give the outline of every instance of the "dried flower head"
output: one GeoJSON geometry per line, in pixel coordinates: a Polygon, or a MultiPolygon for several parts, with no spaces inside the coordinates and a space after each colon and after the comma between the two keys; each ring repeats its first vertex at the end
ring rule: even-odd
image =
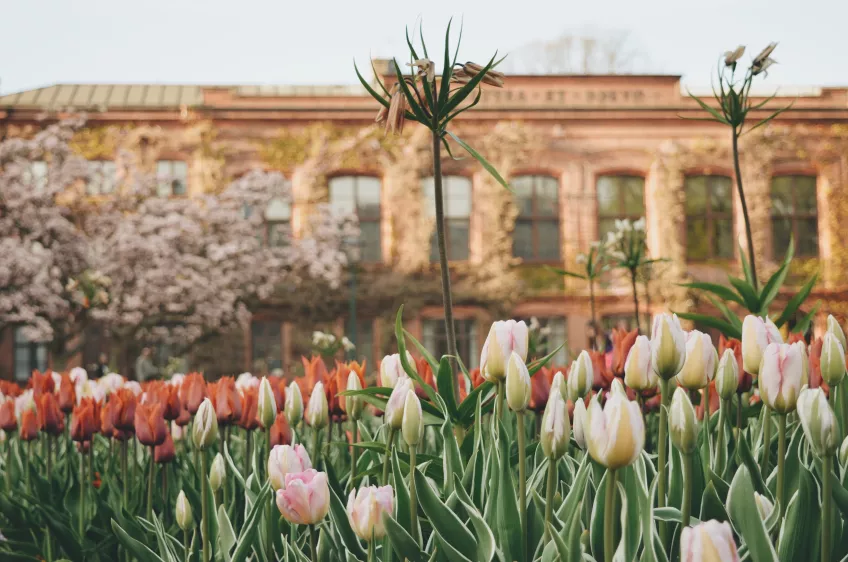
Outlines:
{"type": "Polygon", "coordinates": [[[732,51],[728,51],[724,53],[724,62],[727,67],[733,66],[735,69],[735,65],[745,52],[745,46],[741,45],[732,51]]]}
{"type": "MultiPolygon", "coordinates": [[[[505,76],[503,73],[490,69],[485,72],[485,74],[482,79],[482,83],[497,87],[503,87],[505,76]]],[[[485,67],[472,62],[467,62],[462,67],[462,69],[469,79],[484,71],[485,67]]]]}
{"type": "Polygon", "coordinates": [[[425,79],[429,83],[433,83],[435,80],[435,67],[432,61],[428,59],[419,59],[407,64],[407,65],[418,69],[417,74],[420,78],[425,79]]]}

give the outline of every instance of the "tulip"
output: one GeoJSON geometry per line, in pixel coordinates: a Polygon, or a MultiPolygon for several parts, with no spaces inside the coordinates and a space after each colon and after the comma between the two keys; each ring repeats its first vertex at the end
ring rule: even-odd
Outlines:
{"type": "Polygon", "coordinates": [[[44,393],[39,396],[37,400],[37,410],[39,426],[42,431],[54,436],[60,435],[64,430],[64,419],[58,405],[53,393],[44,393]]]}
{"type": "MultiPolygon", "coordinates": [[[[361,397],[357,396],[345,396],[343,406],[350,419],[355,423],[360,418],[365,405],[361,397]]],[[[349,392],[362,390],[362,384],[360,379],[356,372],[350,371],[348,375],[346,389],[349,392]]]]}
{"type": "Polygon", "coordinates": [[[587,445],[586,440],[586,435],[588,427],[587,416],[588,413],[583,400],[574,401],[573,420],[573,432],[574,438],[580,448],[586,450],[587,445]]]}
{"type": "Polygon", "coordinates": [[[312,468],[311,461],[307,451],[303,445],[299,444],[293,446],[287,445],[277,445],[273,447],[269,456],[267,468],[269,481],[272,487],[275,491],[284,487],[286,475],[293,473],[299,473],[312,468]]]}
{"type": "Polygon", "coordinates": [[[638,392],[655,388],[657,384],[658,379],[651,366],[651,347],[649,337],[640,334],[635,340],[629,351],[624,364],[624,381],[626,386],[638,392]]]}
{"type": "Polygon", "coordinates": [[[683,528],[681,536],[681,551],[680,562],[739,562],[739,557],[730,525],[726,522],[719,522],[715,520],[710,520],[689,528],[683,528]]]}
{"type": "Polygon", "coordinates": [[[156,397],[163,409],[162,413],[163,417],[166,421],[173,421],[180,417],[183,407],[179,395],[178,387],[171,385],[162,385],[156,393],[156,397]]]}
{"type": "MultiPolygon", "coordinates": [[[[384,357],[380,364],[379,377],[379,383],[381,387],[389,388],[393,389],[399,380],[408,376],[404,370],[400,358],[400,354],[392,354],[384,357]]],[[[412,368],[416,370],[416,363],[411,355],[407,350],[406,355],[407,361],[412,368]]]]}
{"type": "Polygon", "coordinates": [[[160,445],[164,442],[167,434],[167,426],[164,418],[162,415],[162,406],[158,403],[150,405],[142,403],[137,405],[135,412],[135,428],[136,436],[142,445],[154,447],[160,445]]]}
{"type": "Polygon", "coordinates": [[[359,538],[366,541],[379,540],[383,539],[386,533],[382,517],[386,514],[392,517],[394,508],[394,498],[392,486],[387,485],[380,487],[375,486],[363,487],[358,490],[351,490],[347,505],[347,513],[351,527],[359,538]]]}
{"type": "Polygon", "coordinates": [[[798,414],[806,437],[816,454],[821,457],[830,456],[836,453],[839,446],[839,434],[837,420],[824,392],[821,388],[812,389],[806,388],[801,391],[797,404],[798,414]]]}
{"type": "Polygon", "coordinates": [[[526,324],[522,321],[509,320],[494,322],[484,343],[481,354],[480,369],[486,379],[496,384],[502,382],[506,375],[507,362],[512,352],[516,352],[522,361],[526,361],[527,357],[529,341],[529,334],[526,324]]]}
{"type": "Polygon", "coordinates": [[[206,382],[202,374],[196,373],[191,373],[186,375],[181,386],[181,398],[185,407],[192,416],[196,414],[203,400],[207,398],[206,382]]]}
{"type": "Polygon", "coordinates": [[[275,420],[270,429],[270,440],[271,446],[292,444],[293,436],[292,430],[285,414],[281,412],[277,414],[275,420]]]}
{"type": "Polygon", "coordinates": [[[831,315],[828,315],[827,320],[827,333],[832,333],[838,340],[843,349],[848,348],[848,342],[846,342],[846,337],[842,328],[838,321],[831,315]]]}
{"type": "Polygon", "coordinates": [[[516,413],[524,413],[530,400],[532,388],[529,372],[522,358],[514,351],[510,355],[508,362],[506,378],[506,398],[508,406],[516,413]]]}
{"type": "Polygon", "coordinates": [[[154,452],[154,461],[159,464],[166,464],[172,462],[175,458],[176,455],[174,442],[171,433],[166,433],[166,437],[162,444],[155,447],[154,452]]]}
{"type": "Polygon", "coordinates": [[[585,437],[589,452],[593,459],[607,468],[614,470],[631,464],[641,453],[644,443],[644,424],[641,412],[637,404],[628,400],[622,393],[612,391],[604,406],[600,406],[600,395],[596,394],[592,399],[586,413],[585,437]]]}
{"type": "Polygon", "coordinates": [[[848,437],[846,437],[841,444],[838,452],[840,465],[845,466],[848,462],[848,437]]]}
{"type": "MultiPolygon", "coordinates": [[[[242,398],[242,410],[240,419],[238,421],[238,425],[249,432],[253,431],[259,427],[258,412],[258,401],[259,393],[257,387],[248,387],[243,391],[242,398]]],[[[276,412],[276,408],[274,408],[274,415],[276,412]]]]}
{"type": "Polygon", "coordinates": [[[707,387],[715,375],[717,360],[717,353],[709,335],[694,330],[686,334],[686,354],[683,368],[677,375],[677,379],[680,385],[691,390],[697,390],[707,387]]]}
{"type": "Polygon", "coordinates": [[[215,457],[212,463],[209,475],[209,482],[213,493],[216,493],[224,484],[226,476],[226,469],[224,459],[222,455],[219,452],[215,457]]]}
{"type": "Polygon", "coordinates": [[[732,349],[725,349],[717,368],[716,377],[716,389],[722,400],[730,400],[737,390],[739,381],[737,360],[732,349]]]}
{"type": "Polygon", "coordinates": [[[401,377],[397,382],[393,390],[387,403],[384,415],[384,422],[393,430],[401,429],[403,418],[403,411],[408,391],[414,391],[413,382],[409,377],[401,377]]]}
{"type": "Polygon", "coordinates": [[[417,446],[423,436],[424,429],[422,408],[419,399],[413,390],[407,392],[402,413],[401,431],[405,441],[411,447],[417,446]]]}
{"type": "Polygon", "coordinates": [[[579,399],[584,398],[590,391],[594,383],[594,370],[591,358],[588,352],[583,350],[572,364],[566,381],[568,398],[575,402],[579,399]]]}
{"type": "Polygon", "coordinates": [[[15,401],[8,398],[0,404],[0,429],[8,433],[16,431],[18,426],[15,408],[15,401]]]}
{"type": "Polygon", "coordinates": [[[273,424],[277,414],[277,406],[273,390],[269,380],[263,377],[259,385],[258,400],[256,407],[256,416],[262,427],[267,429],[273,424]]]}
{"type": "Polygon", "coordinates": [[[215,391],[214,404],[219,425],[228,425],[235,422],[241,418],[242,402],[241,397],[236,389],[233,377],[223,377],[216,382],[215,391]]]}
{"type": "Polygon", "coordinates": [[[550,395],[556,393],[560,394],[564,401],[568,401],[568,395],[567,384],[563,372],[560,370],[555,373],[552,380],[548,400],[550,400],[550,395]]]}
{"type": "Polygon", "coordinates": [[[626,359],[629,355],[630,351],[638,338],[638,330],[635,329],[631,331],[621,330],[613,328],[612,333],[613,351],[612,370],[614,374],[621,376],[625,371],[625,367],[626,359]]]}
{"type": "Polygon", "coordinates": [[[323,384],[322,382],[318,382],[313,389],[307,406],[306,415],[306,422],[315,429],[319,430],[327,426],[329,420],[328,407],[328,403],[323,384]]]}
{"type": "Polygon", "coordinates": [[[783,414],[794,411],[802,385],[803,365],[799,349],[788,344],[771,343],[765,349],[759,369],[759,377],[760,395],[765,405],[783,414]]]}
{"type": "Polygon", "coordinates": [[[217,441],[218,437],[218,427],[217,418],[211,403],[208,398],[205,398],[197,410],[192,430],[192,439],[195,447],[202,450],[206,449],[217,441]]]}
{"type": "Polygon", "coordinates": [[[31,441],[38,438],[39,428],[35,410],[31,409],[27,409],[22,413],[19,431],[20,438],[25,441],[31,441]]]}
{"type": "Polygon", "coordinates": [[[94,402],[87,399],[78,406],[74,407],[71,421],[70,434],[73,441],[80,442],[90,441],[97,430],[97,421],[94,414],[94,402]]]}
{"type": "Polygon", "coordinates": [[[295,426],[300,422],[303,416],[303,401],[300,387],[293,381],[289,386],[285,398],[285,410],[284,410],[290,425],[295,426]]]}
{"type": "Polygon", "coordinates": [[[71,412],[76,404],[76,390],[73,382],[68,374],[63,374],[61,376],[57,398],[59,408],[63,413],[67,414],[71,412]]]}
{"type": "Polygon", "coordinates": [[[768,498],[762,495],[757,492],[754,492],[754,500],[761,518],[764,522],[767,520],[773,511],[774,505],[768,498]]]}
{"type": "Polygon", "coordinates": [[[184,491],[181,490],[176,501],[175,514],[176,521],[181,529],[186,533],[193,527],[193,523],[192,508],[185,495],[184,491]]]}
{"type": "Polygon", "coordinates": [[[846,372],[846,364],[844,347],[840,342],[838,337],[834,332],[828,331],[824,336],[822,343],[822,348],[820,360],[820,369],[823,380],[832,388],[837,387],[842,381],[846,372]]]}
{"type": "Polygon", "coordinates": [[[328,482],[326,473],[317,471],[313,469],[308,469],[302,472],[286,474],[284,481],[284,486],[276,491],[276,505],[285,519],[294,524],[303,525],[314,525],[322,521],[328,513],[330,500],[328,482]]]}
{"type": "Polygon", "coordinates": [[[742,334],[742,353],[744,370],[754,375],[759,374],[762,357],[767,346],[772,343],[784,343],[776,325],[768,318],[763,319],[761,316],[747,315],[743,321],[742,334]]]}
{"type": "Polygon", "coordinates": [[[109,403],[115,402],[115,406],[111,409],[112,417],[112,425],[119,430],[132,432],[134,428],[135,411],[137,406],[137,398],[129,389],[119,389],[110,395],[109,403]]]}
{"type": "MultiPolygon", "coordinates": [[[[565,454],[568,445],[570,434],[570,427],[566,402],[560,394],[552,392],[550,396],[541,421],[540,443],[544,453],[549,459],[557,460],[565,454]]],[[[582,404],[582,400],[577,402],[582,404]]],[[[585,405],[583,410],[585,414],[585,405]]],[[[575,405],[575,413],[577,408],[575,405]]]]}
{"type": "Polygon", "coordinates": [[[686,356],[686,337],[678,319],[677,315],[660,314],[655,317],[652,330],[651,349],[651,364],[655,374],[661,379],[668,381],[679,373],[683,367],[686,356]]]}
{"type": "Polygon", "coordinates": [[[696,415],[687,391],[684,388],[678,387],[673,394],[669,416],[670,433],[672,441],[681,451],[685,455],[691,454],[697,446],[698,426],[696,415]]]}

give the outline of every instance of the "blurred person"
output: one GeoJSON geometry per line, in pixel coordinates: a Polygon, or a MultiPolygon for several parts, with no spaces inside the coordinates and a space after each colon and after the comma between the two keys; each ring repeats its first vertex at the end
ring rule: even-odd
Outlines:
{"type": "Polygon", "coordinates": [[[150,347],[145,347],[136,361],[135,366],[135,375],[138,382],[143,382],[149,379],[155,378],[159,372],[152,360],[152,351],[150,347]]]}
{"type": "Polygon", "coordinates": [[[92,377],[98,379],[104,376],[110,372],[108,358],[106,354],[101,352],[98,357],[98,359],[93,370],[92,377]]]}

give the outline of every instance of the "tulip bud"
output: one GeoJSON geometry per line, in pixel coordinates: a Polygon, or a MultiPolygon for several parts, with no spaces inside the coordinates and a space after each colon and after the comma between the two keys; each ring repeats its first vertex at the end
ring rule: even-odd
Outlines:
{"type": "Polygon", "coordinates": [[[179,527],[184,531],[190,530],[194,524],[191,506],[186,498],[185,493],[181,490],[176,501],[175,514],[176,521],[179,527]]]}
{"type": "Polygon", "coordinates": [[[759,316],[749,315],[743,320],[742,335],[742,347],[743,367],[745,371],[754,375],[758,375],[763,354],[767,346],[772,343],[784,343],[776,325],[768,318],[764,319],[759,316]]]}
{"type": "Polygon", "coordinates": [[[568,399],[567,387],[564,375],[561,371],[557,371],[554,375],[549,393],[558,392],[562,397],[564,401],[567,401],[568,399]]]}
{"type": "Polygon", "coordinates": [[[705,387],[711,382],[715,375],[717,360],[717,353],[709,335],[694,330],[686,334],[686,356],[682,370],[678,373],[677,378],[681,386],[691,390],[698,390],[705,387]]]}
{"type": "Polygon", "coordinates": [[[578,356],[578,358],[573,362],[566,381],[568,394],[568,398],[575,402],[583,398],[588,394],[592,387],[594,382],[594,372],[591,359],[587,351],[583,350],[578,356]]]}
{"type": "Polygon", "coordinates": [[[394,501],[393,490],[391,486],[387,485],[382,487],[370,486],[351,491],[349,497],[347,505],[347,513],[351,527],[360,539],[367,541],[383,539],[386,533],[383,518],[383,514],[393,515],[394,501]]]}
{"type": "Polygon", "coordinates": [[[407,395],[409,391],[414,391],[413,383],[409,377],[401,377],[394,388],[387,403],[383,421],[395,430],[401,429],[403,421],[403,413],[407,395]]]}
{"type": "Polygon", "coordinates": [[[771,343],[766,348],[763,354],[759,372],[758,382],[762,401],[768,406],[780,413],[788,413],[795,409],[798,397],[802,387],[803,365],[799,348],[786,344],[771,343]]]}
{"type": "Polygon", "coordinates": [[[540,442],[544,453],[550,460],[556,460],[562,457],[566,451],[569,440],[570,429],[566,403],[560,393],[551,391],[542,419],[541,425],[540,442]]]}
{"type": "Polygon", "coordinates": [[[802,387],[808,385],[809,381],[810,362],[806,344],[802,341],[797,341],[791,344],[791,345],[797,348],[802,361],[802,387]]]}
{"type": "Polygon", "coordinates": [[[762,495],[757,492],[754,492],[754,499],[759,513],[762,520],[766,521],[772,512],[774,508],[774,504],[766,497],[762,495]]]}
{"type": "Polygon", "coordinates": [[[586,414],[585,436],[590,455],[595,461],[609,469],[614,470],[629,465],[640,455],[644,445],[645,431],[641,410],[635,402],[631,402],[621,393],[615,391],[610,393],[604,406],[600,406],[600,395],[596,394],[591,401],[586,414]]]}
{"type": "Polygon", "coordinates": [[[420,402],[414,390],[409,390],[406,396],[402,416],[402,434],[407,444],[411,446],[417,445],[423,436],[424,427],[422,410],[420,402]]]}
{"type": "Polygon", "coordinates": [[[492,325],[482,348],[480,364],[481,374],[490,382],[497,383],[504,380],[506,375],[507,363],[512,352],[516,352],[522,361],[526,361],[529,343],[529,334],[526,324],[522,321],[509,320],[507,321],[496,321],[492,325]]]}
{"type": "MultiPolygon", "coordinates": [[[[380,364],[379,381],[380,386],[393,389],[400,379],[408,376],[403,368],[399,354],[392,354],[384,357],[380,364]]],[[[417,372],[416,362],[410,353],[406,350],[406,356],[408,364],[417,372]]]]}
{"type": "Polygon", "coordinates": [[[325,392],[323,382],[317,382],[313,388],[307,407],[306,416],[306,420],[309,425],[316,429],[321,429],[328,425],[329,419],[327,398],[325,392]]]}
{"type": "Polygon", "coordinates": [[[698,428],[696,414],[689,397],[688,392],[679,386],[674,392],[669,413],[669,430],[672,441],[677,448],[684,454],[691,454],[697,446],[698,428]]]}
{"type": "MultiPolygon", "coordinates": [[[[365,405],[365,404],[361,397],[357,396],[347,396],[345,399],[345,410],[351,420],[356,421],[360,418],[365,405]]],[[[357,391],[362,390],[362,385],[358,375],[352,370],[348,375],[346,390],[349,391],[357,391]]]]}
{"type": "Polygon", "coordinates": [[[587,412],[583,399],[574,402],[573,419],[573,432],[575,440],[580,448],[584,450],[586,449],[585,429],[587,425],[587,412]]]}
{"type": "Polygon", "coordinates": [[[216,442],[218,438],[218,425],[216,413],[209,399],[205,397],[197,411],[192,429],[192,439],[196,448],[204,450],[216,442]]]}
{"type": "Polygon", "coordinates": [[[651,350],[650,341],[647,336],[639,335],[636,339],[627,356],[624,367],[624,381],[627,387],[631,388],[636,391],[642,391],[657,387],[658,380],[656,375],[651,367],[651,350]]]}
{"type": "Polygon", "coordinates": [[[719,522],[715,520],[710,520],[691,527],[683,528],[681,536],[681,551],[680,562],[739,562],[739,556],[730,525],[726,522],[719,522]]]}
{"type": "Polygon", "coordinates": [[[839,449],[839,461],[840,465],[844,467],[848,462],[848,436],[846,436],[841,445],[839,449]]]}
{"type": "Polygon", "coordinates": [[[299,387],[295,381],[291,382],[286,391],[285,406],[285,413],[289,423],[291,426],[295,426],[301,421],[303,414],[303,401],[301,392],[299,387]]]}
{"type": "Polygon", "coordinates": [[[735,393],[738,387],[738,365],[734,353],[732,349],[725,349],[717,368],[716,381],[716,389],[720,397],[725,400],[730,400],[735,393]]]}
{"type": "Polygon", "coordinates": [[[828,315],[827,322],[827,332],[833,334],[839,341],[843,349],[848,348],[848,343],[846,343],[846,337],[842,328],[838,321],[831,315],[828,315]]]}
{"type": "Polygon", "coordinates": [[[212,468],[209,469],[209,485],[212,489],[213,492],[217,492],[224,484],[224,479],[227,475],[227,470],[224,464],[224,459],[219,452],[212,462],[212,468]]]}
{"type": "Polygon", "coordinates": [[[820,361],[821,374],[824,381],[832,388],[840,384],[845,376],[846,370],[845,355],[844,348],[840,342],[838,337],[834,332],[828,331],[825,335],[822,342],[822,349],[820,361]]]}
{"type": "Polygon", "coordinates": [[[526,409],[530,399],[532,387],[528,369],[519,355],[514,350],[510,356],[508,361],[506,379],[506,397],[507,403],[510,409],[517,413],[523,413],[526,409]]]}
{"type": "Polygon", "coordinates": [[[302,444],[298,444],[293,447],[289,445],[277,445],[273,447],[268,459],[268,478],[272,488],[276,491],[284,486],[286,475],[292,473],[299,473],[312,468],[311,461],[307,451],[302,444]]]}
{"type": "Polygon", "coordinates": [[[806,438],[818,456],[822,457],[833,455],[839,446],[839,430],[837,420],[828,402],[824,392],[821,388],[811,389],[805,388],[798,399],[798,413],[806,438]]]}
{"type": "Polygon", "coordinates": [[[277,407],[272,387],[270,382],[267,378],[263,377],[259,385],[257,408],[256,412],[258,420],[264,429],[268,429],[273,423],[276,417],[277,411],[277,407]]]}
{"type": "Polygon", "coordinates": [[[664,380],[668,380],[677,375],[683,367],[686,354],[686,338],[679,321],[677,315],[660,314],[655,317],[652,332],[653,336],[651,340],[651,364],[655,374],[664,380]]]}

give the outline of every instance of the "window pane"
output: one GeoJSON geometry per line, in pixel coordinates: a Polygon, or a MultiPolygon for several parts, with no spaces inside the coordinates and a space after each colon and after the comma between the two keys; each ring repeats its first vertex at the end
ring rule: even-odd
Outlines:
{"type": "Polygon", "coordinates": [[[357,177],[357,184],[358,210],[360,218],[380,218],[380,192],[381,184],[379,179],[370,177],[357,177]]]}
{"type": "Polygon", "coordinates": [[[560,246],[558,222],[554,220],[547,220],[543,221],[537,221],[538,253],[539,260],[558,260],[560,257],[560,246]]]}
{"type": "Polygon", "coordinates": [[[695,214],[704,213],[706,208],[707,192],[706,179],[702,176],[695,176],[693,177],[687,177],[685,181],[685,206],[687,214],[695,214]]]}
{"type": "Polygon", "coordinates": [[[29,379],[31,375],[32,369],[30,362],[30,351],[28,346],[23,348],[16,348],[15,353],[15,379],[18,381],[25,381],[29,379]]]}
{"type": "Polygon", "coordinates": [[[280,221],[278,222],[271,222],[267,223],[267,242],[270,247],[282,247],[287,245],[290,235],[290,227],[288,222],[280,221]]]}
{"type": "Polygon", "coordinates": [[[14,341],[16,344],[23,343],[28,343],[29,339],[25,335],[23,328],[16,328],[14,332],[14,341]]]}
{"type": "Polygon", "coordinates": [[[533,176],[521,176],[512,180],[511,185],[515,193],[516,206],[518,206],[519,216],[528,216],[533,215],[533,176]]]}
{"type": "Polygon", "coordinates": [[[291,219],[291,203],[282,198],[278,197],[271,200],[269,203],[265,213],[265,219],[269,221],[287,221],[291,219]]]}
{"type": "Polygon", "coordinates": [[[772,219],[773,231],[773,251],[774,255],[783,255],[789,243],[792,232],[792,221],[788,218],[776,218],[778,217],[772,219]]]}
{"type": "Polygon", "coordinates": [[[708,236],[706,218],[688,217],[686,222],[687,234],[687,257],[691,260],[704,260],[710,257],[710,240],[708,236]]]}
{"type": "Polygon", "coordinates": [[[469,221],[453,219],[447,222],[447,226],[448,257],[452,260],[467,260],[469,255],[469,221]]]}
{"type": "Polygon", "coordinates": [[[793,213],[794,208],[792,200],[792,192],[791,177],[787,176],[773,178],[771,191],[772,215],[789,215],[793,213]]]}
{"type": "Polygon", "coordinates": [[[533,251],[532,222],[526,220],[516,221],[513,237],[513,256],[525,259],[531,259],[535,257],[533,251]]]}
{"type": "Polygon", "coordinates": [[[459,176],[447,176],[445,184],[445,215],[449,218],[465,218],[470,216],[471,210],[471,180],[467,178],[459,176]]]}
{"type": "Polygon", "coordinates": [[[425,211],[430,216],[435,216],[435,186],[433,177],[421,178],[421,184],[422,196],[424,200],[425,211]]]}
{"type": "Polygon", "coordinates": [[[615,224],[615,219],[601,219],[598,224],[599,240],[605,241],[607,237],[607,233],[616,231],[615,224]]]}
{"type": "Polygon", "coordinates": [[[360,223],[360,248],[362,261],[369,262],[377,262],[381,261],[380,231],[380,223],[375,221],[364,221],[360,223]]]}
{"type": "Polygon", "coordinates": [[[719,258],[730,259],[734,258],[734,247],[733,224],[732,219],[718,219],[714,221],[714,234],[713,232],[714,244],[713,251],[715,257],[719,258]]]}
{"type": "Polygon", "coordinates": [[[45,344],[37,344],[34,349],[35,353],[35,358],[36,362],[35,367],[40,371],[45,371],[47,367],[48,352],[47,348],[45,344]]]}
{"type": "Polygon", "coordinates": [[[536,190],[536,205],[535,214],[541,216],[558,216],[558,188],[559,184],[557,180],[553,178],[543,176],[538,178],[536,190]]]}
{"type": "Polygon", "coordinates": [[[617,183],[617,178],[612,176],[602,176],[598,178],[597,186],[598,212],[599,216],[614,216],[619,214],[620,210],[619,187],[617,183]]]}
{"type": "MultiPolygon", "coordinates": [[[[798,219],[797,223],[798,229],[798,237],[796,241],[797,254],[801,256],[817,256],[819,252],[818,245],[817,219],[813,218],[807,219],[798,219]]],[[[777,248],[775,248],[775,254],[777,255],[777,248]]],[[[786,252],[784,247],[783,252],[786,252]]]]}
{"type": "Polygon", "coordinates": [[[812,176],[796,176],[794,184],[795,194],[796,212],[801,213],[817,213],[816,190],[816,178],[812,176]]]}
{"type": "Polygon", "coordinates": [[[355,189],[353,177],[346,176],[344,177],[331,178],[328,185],[329,191],[329,201],[334,210],[339,213],[356,213],[355,189]]]}
{"type": "Polygon", "coordinates": [[[252,357],[254,366],[265,367],[269,372],[274,369],[282,368],[282,352],[281,323],[277,321],[254,321],[251,326],[252,348],[252,357]]]}
{"type": "MultiPolygon", "coordinates": [[[[477,336],[476,322],[472,319],[455,320],[454,324],[457,341],[458,354],[467,368],[472,369],[478,366],[479,360],[479,351],[476,340],[477,336]]],[[[447,341],[444,320],[440,319],[426,319],[422,322],[424,346],[432,352],[435,357],[440,357],[447,354],[447,341]]]]}
{"type": "Polygon", "coordinates": [[[717,213],[732,213],[732,183],[730,177],[720,176],[710,176],[709,189],[709,194],[711,210],[717,213]]]}
{"type": "Polygon", "coordinates": [[[644,182],[643,178],[637,177],[627,177],[624,186],[624,205],[623,214],[631,216],[641,216],[644,212],[644,182]]]}

